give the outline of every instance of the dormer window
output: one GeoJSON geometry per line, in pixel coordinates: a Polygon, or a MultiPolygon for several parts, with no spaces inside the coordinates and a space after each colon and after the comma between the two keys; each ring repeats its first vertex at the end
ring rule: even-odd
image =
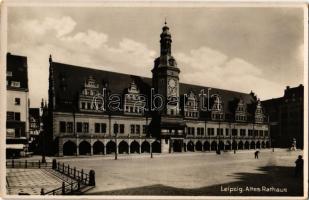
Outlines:
{"type": "Polygon", "coordinates": [[[124,103],[124,113],[127,114],[132,114],[139,115],[143,114],[145,106],[146,106],[146,100],[142,98],[141,97],[140,92],[135,83],[134,80],[130,83],[129,89],[128,87],[127,92],[129,93],[125,94],[124,103]]]}
{"type": "Polygon", "coordinates": [[[214,98],[214,102],[212,107],[211,116],[212,120],[224,120],[224,115],[223,104],[220,96],[219,95],[215,95],[214,98]]]}
{"type": "Polygon", "coordinates": [[[264,121],[264,116],[261,103],[260,100],[258,100],[256,109],[255,114],[255,122],[258,123],[263,123],[264,121]]]}
{"type": "Polygon", "coordinates": [[[188,96],[187,99],[186,103],[185,101],[184,113],[185,117],[190,118],[198,118],[198,116],[197,101],[195,95],[192,91],[191,91],[188,96]]]}
{"type": "Polygon", "coordinates": [[[240,121],[238,122],[245,121],[246,121],[246,107],[243,100],[241,98],[237,106],[235,113],[235,121],[240,121]]]}

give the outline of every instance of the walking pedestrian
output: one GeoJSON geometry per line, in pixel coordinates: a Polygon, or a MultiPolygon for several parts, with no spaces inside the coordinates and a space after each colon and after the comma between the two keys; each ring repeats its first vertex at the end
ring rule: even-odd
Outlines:
{"type": "Polygon", "coordinates": [[[302,177],[303,170],[303,166],[304,162],[303,164],[303,159],[301,155],[299,155],[297,160],[295,162],[296,166],[295,167],[295,177],[302,177]]]}
{"type": "Polygon", "coordinates": [[[254,156],[255,154],[255,159],[258,159],[259,158],[259,154],[260,152],[259,151],[255,151],[254,156]]]}

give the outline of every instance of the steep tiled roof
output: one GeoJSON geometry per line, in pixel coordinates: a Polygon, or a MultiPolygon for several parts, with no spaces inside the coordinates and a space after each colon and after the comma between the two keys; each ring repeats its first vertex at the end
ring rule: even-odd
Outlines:
{"type": "MultiPolygon", "coordinates": [[[[100,90],[105,86],[113,94],[122,94],[129,86],[133,79],[142,94],[149,95],[152,82],[151,78],[119,73],[108,71],[100,70],[77,66],[70,65],[56,62],[52,62],[53,69],[54,73],[54,78],[56,101],[56,110],[60,110],[64,111],[66,106],[61,106],[59,100],[73,101],[77,99],[78,95],[81,91],[85,80],[91,75],[100,85],[100,90]],[[61,86],[63,81],[63,77],[65,77],[65,90],[61,86]]],[[[209,94],[218,94],[222,98],[224,109],[226,113],[233,113],[236,109],[230,106],[238,106],[230,103],[237,101],[242,98],[245,104],[251,104],[255,102],[254,97],[250,94],[214,88],[212,88],[205,86],[194,85],[185,83],[180,83],[180,96],[183,96],[183,94],[189,94],[192,90],[196,96],[198,93],[199,95],[202,89],[206,94],[209,88],[210,90],[209,94]]]]}

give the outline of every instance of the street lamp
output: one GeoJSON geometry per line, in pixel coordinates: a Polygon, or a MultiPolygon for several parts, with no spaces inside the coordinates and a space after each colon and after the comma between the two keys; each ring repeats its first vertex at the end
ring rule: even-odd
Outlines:
{"type": "Polygon", "coordinates": [[[116,148],[115,149],[115,160],[117,160],[117,155],[118,157],[117,153],[118,155],[117,150],[118,149],[117,145],[118,147],[117,142],[117,138],[118,130],[118,126],[117,122],[115,122],[114,127],[115,141],[116,148]]]}

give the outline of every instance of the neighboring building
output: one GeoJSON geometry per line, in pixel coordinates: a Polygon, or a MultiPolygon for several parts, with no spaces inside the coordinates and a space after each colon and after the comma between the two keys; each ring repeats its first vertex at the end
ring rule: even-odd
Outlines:
{"type": "Polygon", "coordinates": [[[302,84],[297,87],[291,88],[287,86],[284,92],[284,96],[279,98],[267,100],[263,101],[262,104],[265,108],[266,113],[269,115],[270,127],[270,132],[274,141],[274,146],[279,147],[290,148],[294,140],[296,140],[296,146],[299,148],[303,148],[304,136],[303,122],[304,118],[304,87],[302,84]]]}
{"type": "Polygon", "coordinates": [[[29,151],[34,153],[38,152],[39,142],[39,137],[41,129],[41,112],[40,108],[29,108],[29,151]]]}
{"type": "Polygon", "coordinates": [[[248,94],[237,92],[188,84],[180,83],[179,74],[181,70],[171,52],[171,35],[168,28],[165,24],[161,37],[161,54],[154,62],[154,66],[152,70],[153,78],[149,78],[70,65],[54,62],[50,56],[49,93],[49,104],[50,121],[53,132],[51,133],[58,155],[78,155],[107,154],[115,152],[122,153],[167,152],[200,151],[266,148],[271,147],[268,129],[268,124],[265,120],[261,103],[253,93],[248,94]],[[160,98],[169,103],[163,103],[162,109],[153,109],[161,104],[160,98]],[[112,109],[118,106],[122,109],[112,109]]]}
{"type": "Polygon", "coordinates": [[[28,76],[27,57],[19,56],[8,53],[7,56],[7,114],[6,131],[7,155],[9,156],[13,155],[18,156],[22,152],[27,151],[27,147],[29,136],[29,131],[28,112],[29,108],[28,85],[28,76]]]}

